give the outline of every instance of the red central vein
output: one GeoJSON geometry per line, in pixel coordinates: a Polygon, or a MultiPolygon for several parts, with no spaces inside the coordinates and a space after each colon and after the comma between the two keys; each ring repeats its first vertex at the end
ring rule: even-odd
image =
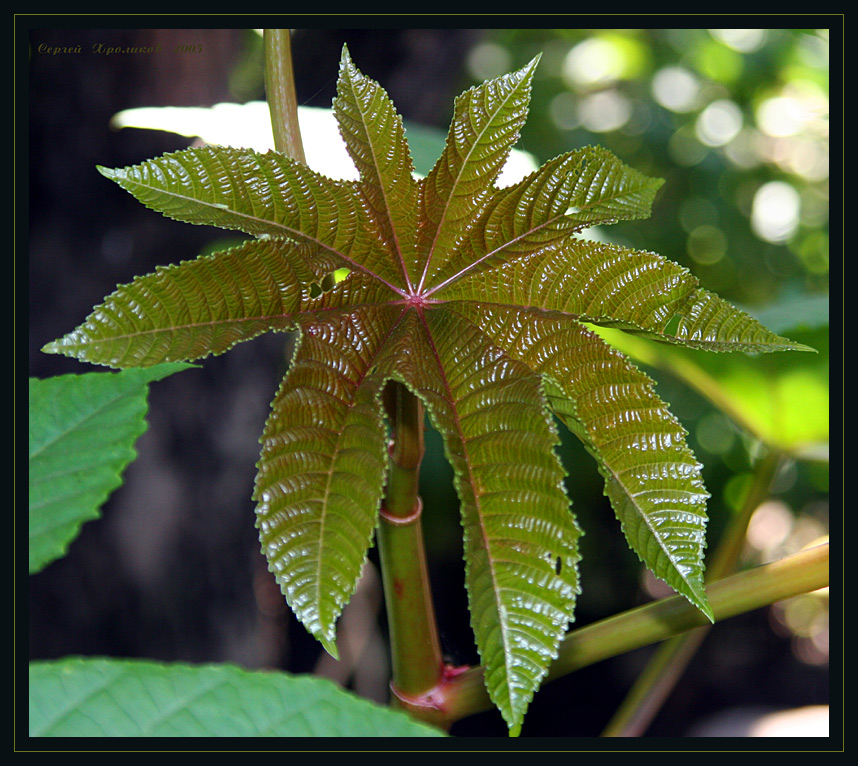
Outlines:
{"type": "MultiPolygon", "coordinates": [[[[391,212],[392,208],[388,198],[386,186],[382,182],[382,176],[380,170],[380,163],[376,154],[374,143],[369,139],[369,130],[366,131],[367,140],[378,180],[378,188],[381,193],[386,213],[390,224],[390,228],[393,239],[393,245],[395,253],[398,258],[408,293],[414,293],[414,289],[409,276],[401,249],[398,235],[391,212]]],[[[368,124],[367,119],[361,107],[359,100],[356,97],[355,102],[364,124],[368,124]]]]}
{"type": "MultiPolygon", "coordinates": [[[[315,584],[316,582],[316,602],[321,610],[322,593],[320,593],[318,587],[322,581],[321,572],[324,546],[323,541],[326,530],[326,518],[328,514],[328,499],[334,472],[334,463],[341,450],[341,445],[345,430],[341,429],[337,435],[335,446],[331,458],[331,469],[328,473],[325,485],[322,504],[323,510],[321,519],[319,520],[320,528],[317,547],[318,551],[315,584]]],[[[354,384],[352,399],[348,404],[343,423],[347,420],[348,416],[357,404],[355,395],[366,378],[366,374],[372,367],[374,361],[385,347],[390,337],[403,320],[408,311],[404,310],[392,324],[390,328],[378,344],[375,350],[363,366],[363,368],[354,384]]]]}
{"type": "MultiPolygon", "coordinates": [[[[545,228],[555,222],[562,219],[566,216],[565,211],[509,240],[471,262],[455,274],[427,290],[423,295],[427,297],[465,276],[486,260],[531,235],[545,228]]],[[[524,258],[531,253],[525,252],[520,255],[524,258]]],[[[540,245],[545,246],[552,243],[545,242],[540,245]]],[[[562,234],[557,237],[562,238],[566,234],[562,234]]]]}
{"type": "MultiPolygon", "coordinates": [[[[462,429],[458,410],[455,404],[451,387],[422,307],[417,307],[416,311],[424,329],[446,396],[451,408],[456,431],[461,443],[462,451],[470,485],[477,519],[484,548],[490,551],[489,538],[480,508],[480,502],[477,494],[475,479],[468,454],[467,441],[462,429]]],[[[496,596],[495,603],[499,614],[504,611],[497,595],[498,591],[497,575],[491,555],[487,556],[493,591],[496,596]]],[[[505,666],[509,669],[511,662],[508,646],[508,639],[505,635],[502,642],[505,661],[505,666]]],[[[501,619],[501,630],[505,634],[506,621],[501,619]]]]}
{"type": "MultiPolygon", "coordinates": [[[[513,96],[517,89],[517,86],[512,89],[494,111],[490,118],[476,136],[469,150],[463,159],[458,173],[445,203],[439,223],[435,230],[432,242],[418,287],[418,292],[423,293],[425,281],[428,275],[429,266],[435,251],[441,229],[445,221],[453,200],[453,192],[461,179],[471,157],[478,145],[482,137],[486,134],[493,123],[493,119],[513,96]]],[[[449,135],[453,134],[453,125],[449,135]]]]}

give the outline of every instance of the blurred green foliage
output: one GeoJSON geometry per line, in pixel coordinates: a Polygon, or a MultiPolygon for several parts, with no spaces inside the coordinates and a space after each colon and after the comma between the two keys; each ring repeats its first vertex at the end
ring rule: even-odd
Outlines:
{"type": "Polygon", "coordinates": [[[828,286],[828,138],[828,30],[757,29],[493,29],[468,55],[469,74],[476,82],[520,66],[541,51],[529,120],[522,135],[522,146],[543,161],[577,147],[595,143],[606,147],[635,169],[667,179],[650,220],[603,231],[606,237],[630,246],[656,251],[691,268],[704,285],[731,301],[751,307],[769,304],[785,292],[825,294],[828,286]]]}

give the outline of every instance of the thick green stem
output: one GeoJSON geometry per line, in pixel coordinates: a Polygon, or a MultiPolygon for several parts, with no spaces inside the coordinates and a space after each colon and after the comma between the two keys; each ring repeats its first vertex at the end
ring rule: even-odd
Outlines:
{"type": "MultiPolygon", "coordinates": [[[[709,624],[705,616],[681,596],[673,596],[634,609],[571,632],[563,640],[558,657],[549,669],[548,682],[592,664],[709,624]]],[[[828,586],[829,580],[829,545],[825,543],[790,556],[776,562],[737,574],[709,585],[707,594],[717,622],[790,598],[828,586]]],[[[449,723],[493,707],[485,689],[482,668],[474,668],[451,680],[444,690],[445,696],[438,703],[449,723]]]]}
{"type": "Polygon", "coordinates": [[[297,102],[292,63],[290,29],[265,29],[263,34],[264,46],[265,72],[264,76],[266,96],[271,116],[275,150],[306,164],[304,149],[298,121],[297,102]]]}
{"type": "Polygon", "coordinates": [[[441,724],[434,703],[435,689],[445,678],[427,568],[421,523],[422,505],[418,492],[419,469],[424,453],[423,430],[423,408],[418,398],[399,383],[391,382],[384,391],[384,403],[392,429],[388,485],[377,532],[377,538],[390,636],[393,671],[391,687],[396,703],[410,710],[416,718],[441,724]]]}
{"type": "MultiPolygon", "coordinates": [[[[666,640],[657,650],[602,733],[606,737],[635,737],[643,734],[671,692],[712,627],[706,626],[666,640]]],[[[707,569],[708,581],[721,579],[734,571],[738,565],[752,514],[765,498],[782,461],[780,453],[771,450],[755,466],[753,478],[739,511],[732,518],[707,569]]]]}

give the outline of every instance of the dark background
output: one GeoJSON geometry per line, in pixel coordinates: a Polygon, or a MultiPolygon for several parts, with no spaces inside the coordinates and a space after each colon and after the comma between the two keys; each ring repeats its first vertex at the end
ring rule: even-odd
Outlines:
{"type": "MultiPolygon", "coordinates": [[[[259,435],[289,355],[289,337],[272,333],[151,386],[148,432],[137,442],[138,458],[127,470],[125,484],[106,502],[101,520],[86,524],[65,557],[29,579],[29,657],[41,659],[73,655],[144,657],[167,661],[218,662],[327,674],[362,694],[385,701],[388,671],[382,599],[376,572],[371,568],[339,625],[341,663],[332,663],[288,611],[259,550],[251,498],[259,435]]],[[[116,284],[212,248],[224,232],[172,222],[146,209],[96,172],[95,166],[120,167],[188,146],[189,139],[157,131],[109,129],[109,120],[118,110],[140,106],[195,106],[263,99],[261,37],[247,29],[35,29],[29,30],[28,76],[17,92],[30,122],[18,140],[18,162],[28,162],[29,214],[28,245],[28,373],[33,378],[93,370],[71,359],[39,353],[40,346],[73,329],[116,284]],[[95,44],[162,47],[159,55],[97,55],[90,52],[95,44]],[[51,56],[37,53],[40,45],[81,47],[82,53],[51,56]],[[170,54],[181,44],[201,44],[199,54],[170,54]]],[[[316,29],[295,32],[293,50],[299,104],[329,107],[334,95],[339,57],[345,42],[359,69],[383,84],[404,118],[446,130],[455,95],[476,82],[465,66],[474,45],[516,30],[460,29],[316,29]]],[[[776,625],[767,609],[717,625],[647,734],[651,736],[684,736],[706,718],[732,708],[777,708],[829,703],[828,664],[797,659],[794,636],[776,625]]],[[[585,532],[578,626],[651,599],[642,589],[639,564],[627,548],[604,497],[595,465],[576,444],[565,438],[562,456],[570,468],[573,503],[585,532]]],[[[430,433],[424,471],[425,522],[437,608],[446,650],[456,662],[475,662],[466,609],[455,494],[435,436],[430,433]]],[[[595,736],[607,722],[652,651],[645,649],[584,669],[539,691],[526,719],[523,736],[595,736]]],[[[505,736],[506,730],[498,713],[487,713],[457,724],[454,735],[505,736]]],[[[706,406],[696,395],[670,383],[660,391],[680,416],[700,417],[706,406]]],[[[534,149],[562,139],[541,137],[535,127],[529,148],[541,160],[584,143],[610,141],[610,136],[563,136],[565,148],[534,149]]],[[[623,156],[632,166],[657,175],[682,174],[647,146],[634,150],[645,159],[623,156]]],[[[826,496],[798,467],[798,489],[805,504],[826,496]]],[[[730,466],[717,465],[705,473],[709,487],[729,480],[730,466]]],[[[527,62],[536,43],[525,39],[512,66],[527,62]]]]}

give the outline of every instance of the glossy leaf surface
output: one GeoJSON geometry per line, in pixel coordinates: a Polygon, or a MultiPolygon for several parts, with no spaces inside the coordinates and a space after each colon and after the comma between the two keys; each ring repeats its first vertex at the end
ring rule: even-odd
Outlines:
{"type": "Polygon", "coordinates": [[[605,489],[630,545],[649,568],[711,617],[703,586],[707,494],[683,430],[640,371],[583,325],[589,322],[674,344],[713,350],[769,351],[800,348],[700,287],[690,272],[657,254],[587,241],[576,236],[585,227],[647,216],[660,182],[632,170],[602,148],[585,148],[562,155],[512,186],[499,189],[495,182],[526,118],[535,60],[520,70],[475,87],[458,98],[443,154],[425,178],[416,179],[402,122],[381,86],[362,75],[344,51],[335,110],[345,145],[361,175],[358,181],[333,181],[281,155],[213,146],[171,154],[124,170],[103,171],[146,204],[178,220],[239,229],[257,237],[236,250],[165,269],[120,288],[76,330],[45,349],[108,365],[146,364],[218,353],[265,330],[298,329],[301,341],[264,429],[256,490],[257,518],[263,549],[294,613],[333,654],[336,619],[355,588],[381,500],[386,461],[380,392],[389,379],[402,383],[420,398],[445,445],[460,499],[472,623],[492,699],[515,732],[575,612],[579,533],[563,487],[564,471],[557,459],[552,411],[583,441],[605,477],[605,489]],[[321,291],[325,274],[347,268],[346,277],[321,291]]]}

